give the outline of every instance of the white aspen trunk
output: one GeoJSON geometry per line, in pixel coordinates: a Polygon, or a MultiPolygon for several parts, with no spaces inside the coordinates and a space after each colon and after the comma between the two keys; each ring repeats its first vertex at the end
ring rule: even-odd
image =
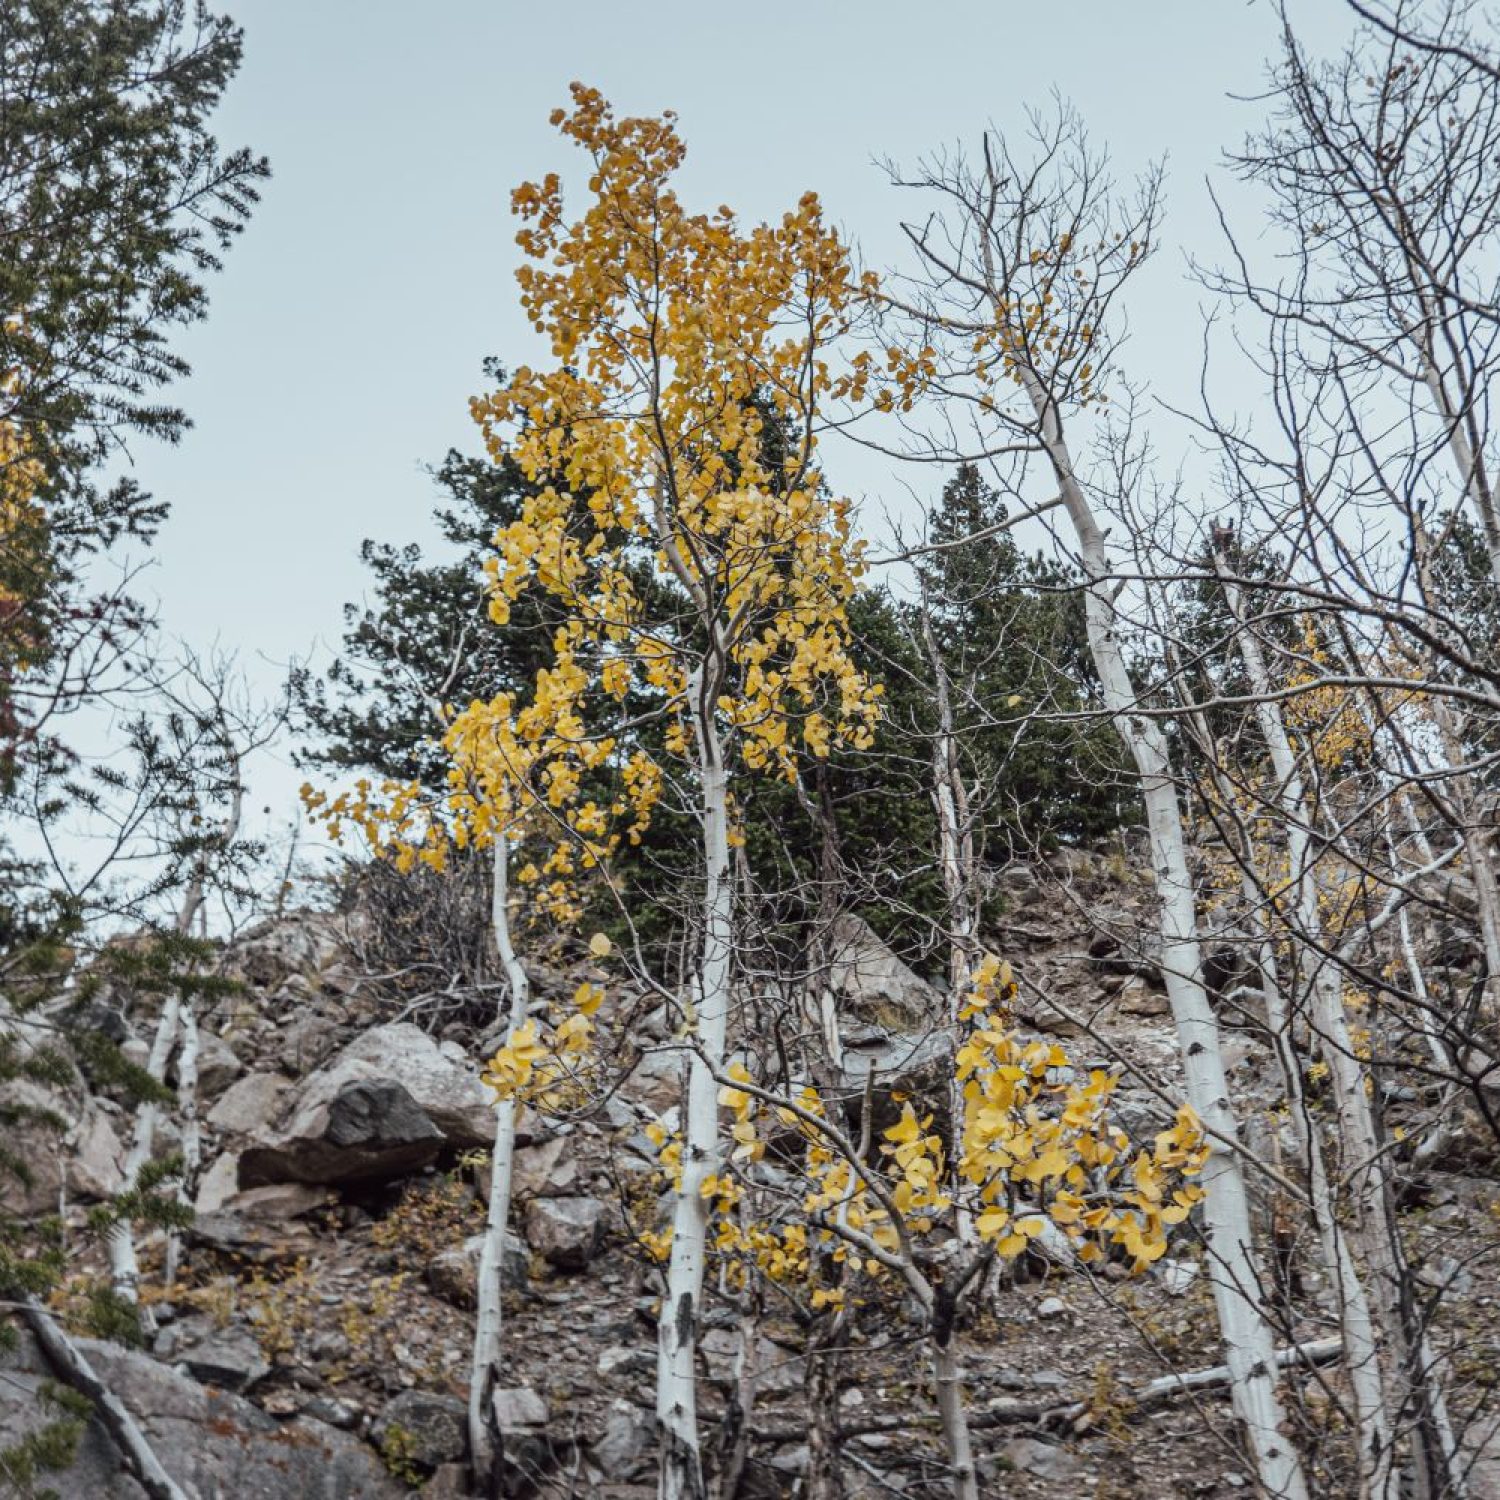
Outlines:
{"type": "MultiPolygon", "coordinates": [[[[1149,828],[1153,867],[1160,906],[1161,963],[1183,1059],[1189,1102],[1220,1143],[1238,1139],[1237,1123],[1229,1102],[1217,1023],[1204,986],[1194,898],[1187,862],[1181,815],[1164,733],[1154,719],[1136,711],[1136,695],[1115,629],[1104,537],[1075,472],[1053,402],[1033,371],[1021,364],[1021,373],[1077,539],[1087,581],[1085,596],[1087,635],[1107,706],[1136,763],[1149,828]]],[[[1284,1432],[1285,1417],[1277,1389],[1274,1340],[1260,1303],[1247,1194],[1238,1158],[1232,1146],[1216,1143],[1203,1171],[1205,1237],[1209,1252],[1209,1272],[1231,1380],[1232,1405],[1244,1429],[1259,1483],[1274,1500],[1306,1500],[1308,1491],[1299,1461],[1284,1432]]]]}
{"type": "MultiPolygon", "coordinates": [[[[133,1230],[128,1218],[122,1218],[110,1227],[107,1237],[112,1289],[116,1295],[134,1306],[139,1306],[139,1267],[133,1230]]],[[[137,1110],[131,1146],[123,1168],[123,1192],[136,1188],[142,1170],[152,1157],[158,1104],[146,1099],[137,1110]]],[[[181,997],[173,991],[164,1001],[147,1064],[147,1072],[158,1085],[164,1081],[167,1064],[178,1035],[181,1010],[181,997]]],[[[149,1332],[149,1315],[142,1314],[142,1322],[149,1332]]]]}
{"type": "MultiPolygon", "coordinates": [[[[496,1102],[487,1221],[478,1272],[476,1325],[471,1359],[468,1419],[472,1471],[480,1488],[489,1493],[501,1455],[500,1432],[493,1412],[493,1396],[500,1380],[503,1324],[502,1270],[504,1242],[508,1224],[518,1106],[513,1097],[496,1102]]],[[[503,831],[496,835],[492,848],[493,868],[491,918],[494,941],[507,981],[506,1044],[526,1021],[529,1005],[529,979],[515,949],[509,923],[508,892],[509,840],[503,831]]]]}
{"type": "MultiPolygon", "coordinates": [[[[1271,697],[1272,686],[1259,641],[1245,618],[1240,590],[1230,579],[1227,559],[1216,547],[1213,559],[1236,627],[1236,641],[1252,692],[1258,696],[1256,715],[1271,758],[1288,850],[1288,871],[1297,923],[1293,948],[1332,1078],[1341,1150],[1341,1178],[1357,1187],[1352,1237],[1357,1254],[1372,1280],[1381,1323],[1394,1350],[1404,1346],[1396,1298],[1395,1226],[1390,1214],[1385,1175],[1366,1093],[1366,1078],[1348,1030],[1338,971],[1322,952],[1323,934],[1309,830],[1310,815],[1301,776],[1279,705],[1271,697]]],[[[1331,1189],[1320,1134],[1300,1104],[1300,1071],[1294,1054],[1286,1060],[1292,1107],[1309,1168],[1309,1183],[1324,1253],[1339,1290],[1346,1361],[1358,1419],[1360,1477],[1371,1500],[1394,1500],[1401,1484],[1394,1462],[1393,1420],[1401,1402],[1392,1387],[1396,1372],[1380,1359],[1380,1341],[1364,1281],[1351,1257],[1331,1189]]],[[[1295,1045],[1281,1005],[1289,1050],[1295,1045]]]]}
{"type": "Polygon", "coordinates": [[[969,1428],[964,1401],[961,1369],[950,1338],[933,1337],[929,1340],[940,1423],[952,1478],[954,1500],[980,1500],[969,1428]]]}
{"type": "Polygon", "coordinates": [[[719,1168],[719,1141],[716,1073],[722,1070],[726,1047],[732,938],[732,887],[729,880],[728,785],[723,746],[713,722],[713,707],[700,674],[695,681],[696,732],[702,788],[705,889],[703,948],[691,1027],[697,1043],[689,1058],[680,1183],[676,1194],[667,1293],[660,1312],[657,1403],[660,1443],[660,1500],[703,1500],[705,1486],[697,1417],[695,1359],[706,1255],[708,1207],[700,1188],[719,1168]]]}
{"type": "MultiPolygon", "coordinates": [[[[191,999],[182,1006],[181,1017],[182,1041],[177,1060],[178,1104],[181,1127],[182,1168],[178,1178],[177,1195],[180,1204],[191,1205],[201,1164],[201,1135],[198,1106],[198,1061],[200,1046],[195,1003],[191,999]]],[[[181,1251],[181,1235],[173,1228],[168,1237],[163,1281],[169,1290],[174,1285],[179,1267],[181,1251]]]]}

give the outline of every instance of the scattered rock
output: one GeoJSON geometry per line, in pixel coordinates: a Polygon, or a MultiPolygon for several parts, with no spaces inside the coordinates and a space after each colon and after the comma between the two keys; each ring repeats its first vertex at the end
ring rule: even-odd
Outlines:
{"type": "Polygon", "coordinates": [[[72,1195],[86,1199],[108,1200],[123,1187],[125,1153],[118,1135],[108,1117],[95,1101],[88,1100],[78,1123],[66,1138],[65,1145],[70,1154],[68,1165],[68,1184],[72,1195]]]}
{"type": "Polygon", "coordinates": [[[216,1212],[238,1192],[239,1170],[238,1153],[227,1152],[219,1155],[200,1179],[194,1204],[195,1212],[200,1215],[216,1212]]]}
{"type": "Polygon", "coordinates": [[[222,1131],[253,1135],[268,1129],[280,1114],[293,1083],[279,1073],[253,1072],[233,1082],[206,1117],[209,1124],[222,1131]]]}
{"type": "Polygon", "coordinates": [[[534,1199],[528,1208],[525,1223],[526,1238],[531,1248],[553,1265],[566,1270],[579,1270],[588,1264],[598,1249],[602,1230],[603,1206],[598,1200],[584,1196],[534,1199]]]}
{"type": "Polygon", "coordinates": [[[317,1241],[308,1229],[282,1219],[245,1216],[222,1209],[198,1215],[187,1232],[190,1241],[223,1254],[237,1256],[256,1264],[286,1263],[311,1253],[317,1248],[317,1241]]]}
{"type": "Polygon", "coordinates": [[[502,1434],[545,1427],[549,1419],[548,1407],[540,1395],[530,1386],[497,1388],[493,1397],[493,1408],[497,1425],[502,1434]]]}
{"type": "Polygon", "coordinates": [[[214,1098],[221,1094],[245,1071],[244,1065],[231,1045],[221,1037],[212,1032],[201,1032],[200,1036],[198,1062],[198,1085],[201,1097],[214,1098]]]}
{"type": "Polygon", "coordinates": [[[402,1456],[427,1468],[434,1468],[446,1462],[463,1460],[467,1453],[467,1413],[465,1403],[457,1398],[427,1391],[409,1390],[398,1395],[385,1406],[372,1429],[371,1438],[384,1453],[397,1448],[402,1456]]]}
{"type": "Polygon", "coordinates": [[[1011,1440],[1000,1452],[1014,1469],[1043,1479],[1066,1479],[1074,1476],[1081,1466],[1078,1458],[1061,1446],[1026,1437],[1011,1440]]]}
{"type": "Polygon", "coordinates": [[[615,1345],[607,1348],[600,1353],[596,1362],[596,1373],[602,1378],[633,1375],[645,1376],[651,1374],[655,1364],[655,1355],[653,1351],[644,1348],[615,1345]]]}
{"type": "Polygon", "coordinates": [[[650,1458],[654,1447],[654,1421],[647,1412],[627,1401],[616,1399],[611,1405],[601,1437],[591,1445],[590,1454],[595,1465],[606,1479],[616,1481],[628,1480],[636,1475],[650,1458]]]}
{"type": "Polygon", "coordinates": [[[1167,995],[1162,991],[1154,988],[1138,975],[1133,975],[1125,979],[1114,1003],[1120,1014],[1143,1017],[1163,1017],[1172,1014],[1167,995]]]}
{"type": "Polygon", "coordinates": [[[1060,1297],[1048,1297],[1038,1304],[1035,1315],[1041,1320],[1051,1320],[1063,1317],[1068,1311],[1067,1305],[1060,1297]]]}
{"type": "Polygon", "coordinates": [[[1199,1277],[1199,1269],[1193,1262],[1164,1259],[1156,1266],[1156,1276],[1164,1290],[1171,1296],[1178,1297],[1185,1295],[1199,1277]]]}
{"type": "MultiPolygon", "coordinates": [[[[427,1264],[425,1274],[429,1285],[434,1293],[457,1307],[468,1309],[476,1306],[479,1270],[485,1237],[481,1234],[469,1238],[461,1245],[438,1252],[427,1264]]],[[[529,1255],[526,1245],[515,1233],[507,1232],[504,1236],[501,1255],[501,1284],[503,1288],[524,1289],[527,1283],[529,1255]]]]}
{"type": "Polygon", "coordinates": [[[271,1368],[252,1333],[242,1326],[217,1327],[204,1315],[192,1315],[168,1326],[158,1334],[153,1353],[170,1363],[185,1367],[192,1376],[204,1384],[237,1393],[246,1392],[269,1373],[271,1368]]]}
{"type": "MultiPolygon", "coordinates": [[[[512,1192],[515,1200],[541,1196],[563,1196],[575,1193],[579,1174],[577,1160],[572,1149],[574,1144],[569,1137],[556,1136],[545,1142],[516,1149],[512,1169],[512,1192]]],[[[487,1181],[482,1194],[488,1202],[487,1181]]]]}

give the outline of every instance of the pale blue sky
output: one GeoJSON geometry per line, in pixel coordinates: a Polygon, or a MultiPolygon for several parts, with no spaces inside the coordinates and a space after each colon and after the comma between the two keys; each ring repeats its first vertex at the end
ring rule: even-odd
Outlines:
{"type": "MultiPolygon", "coordinates": [[[[216,638],[270,683],[277,663],[322,653],[337,640],[343,601],[361,596],[360,538],[426,539],[432,489],[420,466],[476,439],[465,407],[490,352],[512,363],[542,356],[516,310],[509,191],[517,181],[574,165],[546,119],[576,77],[600,87],[624,114],[676,108],[689,149],[682,193],[707,207],[728,201],[748,219],[777,215],[810,186],[875,266],[900,253],[895,224],[903,206],[872,158],[911,159],[946,142],[973,141],[988,120],[1006,131],[1055,86],[1076,104],[1122,175],[1165,153],[1169,168],[1166,246],[1132,299],[1132,371],[1189,401],[1199,362],[1199,291],[1186,280],[1180,247],[1216,248],[1203,180],[1261,112],[1230,97],[1258,91],[1277,20],[1267,0],[1151,0],[1133,5],[1077,0],[1066,6],[967,3],[714,6],[685,0],[521,5],[491,0],[242,0],[232,10],[246,30],[246,62],[218,122],[221,140],[268,152],[275,172],[262,205],[214,286],[210,320],[183,342],[195,375],[175,393],[197,424],[178,449],[137,448],[136,475],[174,508],[148,580],[170,631],[202,645],[216,638]]],[[[829,458],[834,483],[873,502],[938,482],[860,453],[829,458]]],[[[1334,43],[1348,28],[1342,0],[1302,0],[1293,7],[1309,42],[1334,43]]],[[[299,776],[269,762],[256,770],[255,797],[287,815],[299,776]]]]}

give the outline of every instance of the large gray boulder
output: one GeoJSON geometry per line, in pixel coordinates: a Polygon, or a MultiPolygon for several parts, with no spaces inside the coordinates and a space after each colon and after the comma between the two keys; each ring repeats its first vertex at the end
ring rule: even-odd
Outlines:
{"type": "Polygon", "coordinates": [[[402,1085],[386,1077],[357,1077],[320,1080],[316,1074],[288,1124],[273,1136],[253,1142],[239,1156],[239,1180],[242,1188],[288,1181],[328,1184],[388,1179],[408,1175],[432,1163],[444,1144],[445,1136],[402,1085]]]}
{"type": "Polygon", "coordinates": [[[410,1023],[393,1023],[371,1029],[344,1048],[327,1065],[307,1077],[284,1104],[280,1125],[262,1131],[241,1156],[241,1186],[288,1180],[331,1183],[399,1177],[429,1164],[445,1145],[463,1148],[492,1145],[495,1125],[493,1101],[479,1078],[480,1069],[453,1043],[439,1044],[410,1023]]]}
{"type": "Polygon", "coordinates": [[[829,933],[830,961],[829,979],[844,1008],[863,1019],[892,1029],[913,1029],[935,1022],[943,1015],[943,1002],[934,987],[915,973],[859,916],[846,912],[835,919],[829,933]]]}
{"type": "MultiPolygon", "coordinates": [[[[408,1493],[368,1446],[346,1433],[306,1418],[280,1422],[243,1398],[201,1384],[144,1355],[92,1340],[79,1340],[88,1360],[136,1419],[166,1470],[192,1500],[397,1500],[408,1493]]],[[[36,1400],[41,1384],[54,1375],[30,1338],[23,1338],[14,1351],[0,1351],[0,1447],[8,1446],[44,1425],[50,1413],[36,1400]]],[[[129,1474],[101,1424],[89,1423],[72,1468],[49,1481],[61,1494],[99,1500],[142,1500],[146,1492],[129,1474]]]]}
{"type": "Polygon", "coordinates": [[[463,1147],[490,1147],[493,1143],[495,1131],[494,1095],[480,1082],[481,1065],[453,1041],[439,1043],[412,1023],[390,1023],[366,1031],[342,1050],[321,1076],[378,1076],[392,1079],[404,1087],[452,1145],[463,1147]]]}

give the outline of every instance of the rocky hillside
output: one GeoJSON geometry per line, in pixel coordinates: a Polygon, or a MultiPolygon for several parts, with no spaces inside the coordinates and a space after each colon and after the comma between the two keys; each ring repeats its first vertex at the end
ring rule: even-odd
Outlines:
{"type": "MultiPolygon", "coordinates": [[[[244,984],[206,1020],[199,1073],[204,1167],[180,1276],[165,1288],[161,1236],[143,1243],[144,1298],[156,1328],[142,1351],[84,1341],[91,1360],[139,1421],[177,1482],[199,1497],[465,1495],[465,1395],[493,1110],[479,1076],[488,1038],[456,1023],[436,1037],[398,1011],[357,961],[349,917],[301,911],[262,925],[226,950],[224,967],[244,984]]],[[[676,1100],[675,1061],[647,1016],[630,1076],[594,1114],[559,1127],[523,1117],[504,1270],[510,1379],[496,1399],[515,1494],[646,1498],[655,1493],[652,1398],[659,1275],[634,1238],[657,1211],[656,1151],[642,1129],[676,1100]]],[[[1095,1274],[1031,1256],[993,1287],[960,1337],[985,1491],[1038,1497],[1229,1496],[1248,1492],[1219,1386],[1214,1320],[1191,1223],[1146,1277],[1109,1262],[1095,1274]],[[1190,1393],[1169,1372],[1209,1371],[1190,1393]]],[[[1064,1041],[1075,1067],[1124,1067],[1117,1119],[1139,1140],[1162,1128],[1179,1093],[1175,1040],[1151,947],[1140,940],[1146,885],[1138,871],[1076,852],[1007,874],[1007,951],[1021,977],[1021,1024],[1064,1041]]],[[[929,1375],[897,1301],[860,1311],[838,1380],[845,1477],[850,1497],[945,1494],[929,1375]]],[[[807,1330],[769,1299],[741,1360],[745,1307],[722,1293],[711,1305],[702,1351],[709,1427],[747,1421],[753,1435],[740,1496],[795,1496],[806,1457],[807,1330]]],[[[873,1094],[942,1092],[941,996],[855,918],[844,918],[836,977],[854,1078],[873,1070],[873,1094]]],[[[1496,1184],[1441,1159],[1410,1173],[1406,1222],[1415,1255],[1447,1290],[1444,1317],[1467,1337],[1472,1380],[1496,1381],[1492,1288],[1465,1268],[1467,1233],[1487,1219],[1496,1184]]],[[[52,1101],[73,1127],[63,1136],[35,1128],[22,1147],[36,1169],[28,1211],[62,1211],[74,1229],[120,1182],[127,1121],[116,1099],[81,1087],[52,1101]]],[[[1225,1003],[1231,1079],[1258,1158],[1278,1161],[1277,1085],[1255,1018],[1225,1003]]],[[[0,1446],[40,1423],[46,1360],[27,1339],[0,1369],[0,1446]]],[[[59,1488],[63,1495],[142,1495],[97,1424],[59,1488]]],[[[100,1023],[142,1055],[153,1019],[116,994],[100,1023]]],[[[66,1321],[105,1268],[85,1259],[56,1303],[66,1321]]],[[[1341,1376],[1310,1364],[1294,1377],[1314,1387],[1341,1376]]],[[[574,981],[560,971],[535,975],[542,995],[574,981]]],[[[1220,952],[1224,995],[1233,995],[1234,949],[1220,952]]],[[[1309,1276],[1290,1245],[1281,1276],[1309,1276]]],[[[1262,1177],[1260,1212],[1275,1214],[1275,1192],[1262,1177]]],[[[1295,1335],[1314,1342],[1331,1330],[1304,1323],[1295,1335]]]]}

